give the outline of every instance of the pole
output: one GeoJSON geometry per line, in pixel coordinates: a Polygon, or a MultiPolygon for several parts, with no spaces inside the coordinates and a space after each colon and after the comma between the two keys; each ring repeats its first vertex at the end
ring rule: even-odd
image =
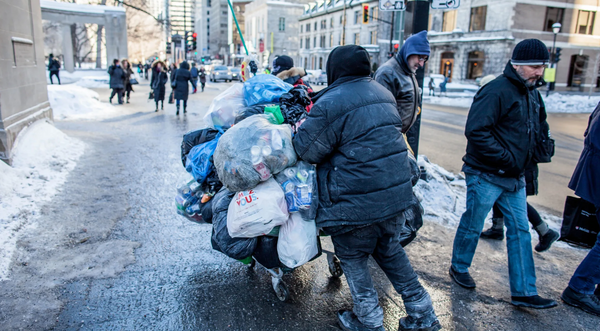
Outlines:
{"type": "Polygon", "coordinates": [[[343,25],[342,29],[341,44],[343,47],[345,44],[345,37],[346,19],[346,0],[342,0],[344,1],[343,14],[343,20],[342,25],[343,25]]]}
{"type": "Polygon", "coordinates": [[[394,32],[395,25],[394,27],[395,13],[397,12],[393,11],[392,14],[392,18],[390,32],[390,41],[389,52],[392,53],[393,49],[393,44],[392,44],[394,32]]]}
{"type": "Polygon", "coordinates": [[[227,0],[229,7],[231,11],[239,34],[243,45],[247,56],[249,53],[244,40],[243,35],[239,26],[239,24],[233,8],[231,2],[231,0],[227,0]]]}
{"type": "MultiPolygon", "coordinates": [[[[554,68],[555,62],[555,45],[556,41],[557,33],[554,33],[552,50],[551,54],[551,68],[554,68]]],[[[551,87],[551,86],[554,82],[548,82],[547,85],[546,98],[547,96],[548,98],[551,87]]]]}
{"type": "MultiPolygon", "coordinates": [[[[414,17],[408,22],[412,22],[412,33],[415,34],[422,31],[426,31],[428,28],[430,1],[411,1],[407,3],[407,10],[412,7],[411,13],[414,17]]],[[[421,114],[419,113],[414,124],[406,134],[407,140],[415,155],[415,157],[418,157],[418,149],[420,133],[421,114]]],[[[424,78],[424,68],[419,68],[416,73],[416,77],[418,84],[422,90],[424,78]]],[[[421,95],[414,95],[419,101],[419,106],[421,106],[421,95]]]]}

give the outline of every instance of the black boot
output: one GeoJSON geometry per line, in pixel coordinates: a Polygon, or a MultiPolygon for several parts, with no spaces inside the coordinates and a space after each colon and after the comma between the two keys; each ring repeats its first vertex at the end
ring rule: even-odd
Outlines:
{"type": "Polygon", "coordinates": [[[600,298],[593,294],[589,295],[581,294],[576,292],[569,287],[567,287],[563,292],[561,297],[563,301],[569,305],[579,308],[588,313],[600,316],[600,298]]]}
{"type": "Polygon", "coordinates": [[[535,246],[535,250],[538,252],[542,252],[547,251],[556,240],[560,237],[559,233],[553,230],[549,229],[546,233],[545,235],[539,237],[539,243],[535,246]]]}
{"type": "Polygon", "coordinates": [[[183,111],[184,114],[187,113],[186,106],[185,108],[184,106],[183,111]]]}
{"type": "Polygon", "coordinates": [[[557,302],[553,300],[543,298],[538,295],[528,296],[524,297],[512,296],[511,299],[511,304],[512,304],[518,307],[522,307],[538,309],[545,309],[555,307],[557,306],[557,302]]]}
{"type": "Polygon", "coordinates": [[[176,109],[176,115],[179,115],[179,105],[177,105],[176,107],[177,111],[176,109]]]}
{"type": "Polygon", "coordinates": [[[486,239],[499,240],[503,240],[504,238],[504,225],[503,218],[493,218],[492,221],[493,223],[491,228],[481,233],[480,237],[486,239]]]}
{"type": "Polygon", "coordinates": [[[399,322],[399,326],[398,331],[437,331],[441,329],[441,326],[439,321],[432,312],[431,316],[425,316],[421,318],[417,319],[410,316],[405,317],[401,318],[399,322]]]}
{"type": "Polygon", "coordinates": [[[455,271],[453,267],[451,266],[449,270],[449,273],[455,282],[464,288],[471,289],[475,288],[476,284],[473,279],[468,272],[462,273],[455,271]]]}
{"type": "Polygon", "coordinates": [[[375,328],[371,328],[364,325],[358,320],[358,318],[352,311],[344,310],[337,313],[338,320],[338,324],[339,324],[342,330],[347,331],[385,331],[384,327],[382,326],[375,328]]]}

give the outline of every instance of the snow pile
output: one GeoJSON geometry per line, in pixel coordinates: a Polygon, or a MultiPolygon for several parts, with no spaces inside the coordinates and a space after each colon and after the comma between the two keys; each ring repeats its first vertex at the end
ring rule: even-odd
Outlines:
{"type": "Polygon", "coordinates": [[[588,99],[588,95],[573,95],[556,93],[552,93],[547,97],[543,97],[545,103],[546,109],[548,113],[590,113],[593,111],[600,101],[600,96],[596,95],[588,99]]]}
{"type": "Polygon", "coordinates": [[[58,191],[65,181],[68,173],[75,167],[76,162],[83,153],[85,146],[83,142],[69,137],[46,121],[38,121],[20,133],[14,149],[13,168],[0,160],[0,280],[6,280],[9,272],[9,265],[18,240],[19,232],[23,227],[30,225],[30,220],[38,211],[41,204],[51,199],[58,191]]]}
{"type": "MultiPolygon", "coordinates": [[[[423,99],[423,103],[428,104],[436,104],[455,107],[470,108],[473,100],[474,93],[464,92],[460,92],[456,93],[448,93],[446,94],[452,97],[428,96],[428,94],[424,94],[423,99]]],[[[426,90],[424,93],[428,93],[426,90]]]]}
{"type": "Polygon", "coordinates": [[[108,75],[104,75],[102,76],[85,76],[80,78],[75,84],[82,87],[89,88],[108,88],[109,86],[109,81],[110,77],[108,75]]]}
{"type": "Polygon", "coordinates": [[[73,85],[48,85],[48,95],[51,106],[53,110],[54,118],[56,120],[91,119],[102,119],[120,114],[115,107],[107,103],[100,102],[98,93],[89,89],[73,85]]]}
{"type": "MultiPolygon", "coordinates": [[[[71,84],[75,83],[81,86],[91,88],[109,88],[108,81],[109,83],[109,76],[106,69],[91,69],[87,70],[83,69],[77,69],[72,73],[71,73],[63,69],[59,71],[59,73],[61,84],[71,84]],[[101,83],[103,80],[105,83],[101,83]]],[[[49,78],[49,71],[46,71],[46,78],[48,85],[52,85],[49,78]]],[[[55,85],[58,85],[58,81],[54,75],[53,80],[55,85]]]]}

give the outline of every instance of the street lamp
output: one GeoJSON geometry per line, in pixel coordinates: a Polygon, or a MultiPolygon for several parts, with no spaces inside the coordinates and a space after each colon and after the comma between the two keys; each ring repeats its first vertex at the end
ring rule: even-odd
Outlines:
{"type": "MultiPolygon", "coordinates": [[[[551,65],[550,68],[554,68],[555,66],[555,56],[556,46],[555,48],[557,34],[559,33],[562,25],[558,22],[557,22],[552,25],[553,35],[554,33],[553,41],[551,61],[551,65]]],[[[549,82],[547,86],[547,90],[546,97],[548,97],[551,86],[552,84],[552,90],[555,82],[549,82]]],[[[555,76],[556,78],[556,73],[555,76]]]]}

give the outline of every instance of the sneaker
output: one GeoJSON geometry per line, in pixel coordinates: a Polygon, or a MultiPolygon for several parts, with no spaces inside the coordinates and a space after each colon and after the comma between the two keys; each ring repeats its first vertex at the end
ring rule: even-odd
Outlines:
{"type": "Polygon", "coordinates": [[[547,251],[556,240],[560,237],[559,233],[553,230],[549,229],[549,230],[545,235],[540,237],[540,239],[539,243],[535,246],[535,250],[538,252],[543,252],[547,251]]]}
{"type": "Polygon", "coordinates": [[[449,270],[449,273],[456,283],[463,287],[468,289],[472,289],[476,287],[476,285],[473,279],[468,272],[464,273],[460,273],[455,271],[452,266],[451,266],[449,270]]]}
{"type": "Polygon", "coordinates": [[[480,237],[485,239],[498,240],[503,240],[504,238],[504,230],[502,229],[497,229],[493,227],[491,227],[491,228],[481,233],[480,237]]]}
{"type": "Polygon", "coordinates": [[[568,286],[563,292],[561,298],[566,304],[579,308],[588,313],[595,315],[600,316],[600,297],[594,294],[589,295],[581,294],[573,290],[568,286]]]}
{"type": "Polygon", "coordinates": [[[338,319],[338,323],[343,331],[385,331],[384,327],[380,326],[375,328],[371,328],[364,325],[359,321],[357,316],[351,311],[348,310],[338,311],[337,315],[338,319]]]}
{"type": "Polygon", "coordinates": [[[410,316],[404,317],[400,319],[398,331],[437,331],[441,329],[441,326],[438,319],[433,314],[433,317],[429,316],[420,319],[416,319],[410,316]]]}
{"type": "Polygon", "coordinates": [[[511,296],[511,304],[512,304],[518,307],[522,307],[538,309],[545,309],[555,307],[558,305],[556,301],[549,299],[542,298],[538,294],[533,296],[511,296]]]}

